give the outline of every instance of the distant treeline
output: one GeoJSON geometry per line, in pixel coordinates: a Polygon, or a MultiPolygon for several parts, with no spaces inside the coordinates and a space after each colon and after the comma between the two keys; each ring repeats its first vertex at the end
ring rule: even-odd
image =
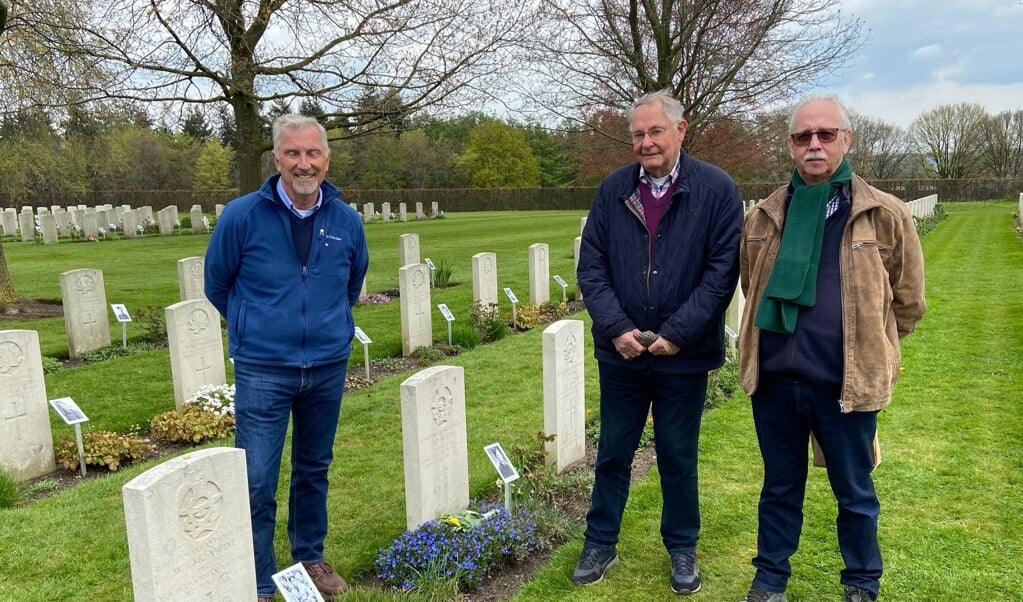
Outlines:
{"type": "MultiPolygon", "coordinates": [[[[384,202],[391,202],[391,212],[398,213],[398,203],[406,203],[408,212],[413,213],[417,202],[421,202],[427,212],[435,201],[443,212],[522,210],[588,210],[596,191],[596,187],[565,187],[559,188],[425,189],[377,190],[344,189],[342,195],[345,201],[352,203],[374,203],[375,209],[380,211],[384,202]]],[[[205,212],[213,212],[216,204],[223,204],[238,196],[237,189],[218,190],[134,191],[129,190],[80,193],[68,192],[42,192],[29,204],[22,204],[10,194],[0,193],[0,208],[12,207],[20,211],[22,206],[62,206],[129,205],[133,207],[151,206],[155,211],[174,204],[185,213],[194,205],[201,205],[205,212]]],[[[907,201],[937,193],[939,201],[977,201],[1001,199],[1016,199],[1023,190],[1023,178],[1000,179],[908,179],[871,181],[875,186],[907,201]]],[[[763,199],[782,183],[741,183],[739,187],[744,200],[763,199]]]]}

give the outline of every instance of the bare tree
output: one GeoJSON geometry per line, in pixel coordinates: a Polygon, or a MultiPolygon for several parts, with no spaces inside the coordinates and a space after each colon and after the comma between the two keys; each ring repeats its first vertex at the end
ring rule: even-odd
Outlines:
{"type": "Polygon", "coordinates": [[[437,112],[468,101],[468,92],[489,86],[489,80],[507,68],[508,54],[500,51],[529,30],[526,3],[495,0],[328,0],[292,2],[281,0],[87,0],[73,4],[65,0],[16,0],[22,27],[41,53],[100,69],[103,77],[63,79],[61,69],[26,64],[28,73],[53,87],[62,86],[84,99],[132,99],[179,108],[190,103],[229,103],[236,127],[240,188],[253,190],[261,181],[260,155],[270,147],[260,106],[316,98],[324,110],[328,128],[336,138],[367,130],[379,115],[358,102],[367,89],[383,99],[397,99],[410,113],[429,106],[437,112]]]}
{"type": "Polygon", "coordinates": [[[853,134],[850,156],[856,171],[861,175],[870,179],[891,179],[902,175],[907,166],[907,160],[910,155],[910,144],[906,131],[896,125],[868,116],[852,113],[850,117],[853,134]]]}
{"type": "Polygon", "coordinates": [[[989,116],[984,122],[981,161],[987,175],[1002,178],[1014,177],[1023,174],[1023,110],[1017,110],[1013,112],[1003,112],[993,116],[989,116]]]}
{"type": "Polygon", "coordinates": [[[762,2],[737,0],[540,0],[540,11],[548,19],[546,32],[533,38],[531,61],[533,76],[524,87],[527,97],[564,117],[588,116],[601,108],[623,109],[638,94],[667,88],[686,107],[692,138],[698,135],[704,121],[720,116],[736,117],[779,104],[820,83],[852,58],[865,41],[860,20],[839,12],[839,0],[769,0],[762,2]]]}
{"type": "Polygon", "coordinates": [[[910,133],[923,162],[924,170],[940,178],[957,179],[970,178],[979,175],[982,169],[981,160],[983,145],[983,128],[988,115],[982,105],[975,103],[941,105],[917,117],[910,126],[910,133]]]}

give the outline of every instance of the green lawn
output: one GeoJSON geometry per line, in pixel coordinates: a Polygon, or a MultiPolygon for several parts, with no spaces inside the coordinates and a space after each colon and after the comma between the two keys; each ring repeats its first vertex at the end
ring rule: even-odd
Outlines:
{"type": "MultiPolygon", "coordinates": [[[[929,311],[917,332],[904,341],[904,372],[892,406],[880,415],[883,461],[875,474],[882,502],[881,538],[887,566],[881,596],[896,601],[1023,600],[1023,497],[1020,490],[1023,448],[1023,246],[1015,234],[1012,215],[1016,203],[943,204],[950,217],[925,237],[929,311]]],[[[154,462],[90,482],[29,506],[0,512],[0,601],[89,600],[118,601],[132,598],[120,487],[154,462]]],[[[332,522],[326,553],[342,573],[357,579],[370,573],[376,553],[404,529],[399,386],[407,373],[346,395],[337,440],[330,501],[332,522]]],[[[454,262],[459,286],[440,292],[433,302],[444,302],[462,316],[471,296],[470,256],[479,251],[497,252],[500,286],[511,286],[521,299],[527,297],[526,248],[534,242],[549,242],[552,269],[571,283],[572,240],[578,233],[580,212],[450,214],[442,221],[368,225],[373,265],[367,282],[370,292],[397,286],[397,237],[403,232],[419,232],[423,257],[454,262]]],[[[760,466],[747,399],[740,396],[707,414],[701,439],[701,493],[704,527],[699,548],[705,588],[694,599],[722,602],[741,599],[752,576],[760,466]]],[[[466,368],[470,485],[472,496],[494,492],[494,473],[481,448],[489,442],[523,443],[542,428],[541,333],[539,328],[445,361],[466,368]]],[[[202,254],[206,237],[188,235],[164,243],[157,236],[135,241],[49,246],[9,243],[3,245],[17,289],[25,296],[58,298],[58,273],[77,267],[104,268],[109,303],[166,305],[177,300],[175,259],[202,254]]],[[[655,469],[632,491],[620,546],[622,561],[601,584],[580,590],[567,581],[582,543],[579,538],[562,547],[515,600],[677,600],[667,587],[668,562],[658,535],[660,498],[655,469]]],[[[153,352],[48,375],[48,397],[72,395],[97,424],[109,428],[174,407],[166,351],[153,352]],[[109,420],[105,415],[126,406],[135,408],[109,420]]],[[[834,533],[834,504],[823,471],[814,469],[808,491],[802,547],[795,557],[790,601],[840,600],[837,572],[841,565],[834,533]]],[[[356,308],[356,318],[374,340],[374,354],[393,355],[400,345],[396,303],[356,308]]],[[[30,325],[45,330],[43,354],[60,356],[63,325],[30,325]]],[[[590,358],[587,367],[587,403],[597,403],[596,371],[590,358]]],[[[278,530],[278,555],[288,561],[284,528],[278,530]]],[[[446,327],[435,317],[435,338],[446,337],[446,327]]]]}

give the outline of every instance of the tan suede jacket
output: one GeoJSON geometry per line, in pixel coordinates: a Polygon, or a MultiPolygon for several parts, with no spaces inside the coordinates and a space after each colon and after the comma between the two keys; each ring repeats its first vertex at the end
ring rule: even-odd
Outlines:
{"type": "MultiPolygon", "coordinates": [[[[900,358],[899,340],[912,331],[925,313],[923,254],[913,219],[907,207],[898,198],[870,186],[860,177],[854,176],[851,183],[852,199],[850,215],[843,234],[840,261],[845,349],[843,385],[839,402],[842,412],[878,410],[888,405],[899,374],[900,358]]],[[[758,384],[760,329],[753,324],[762,294],[771,273],[779,248],[785,213],[787,186],[783,186],[752,208],[746,217],[740,244],[740,284],[747,300],[740,327],[739,340],[740,380],[745,393],[752,395],[758,384]]]]}

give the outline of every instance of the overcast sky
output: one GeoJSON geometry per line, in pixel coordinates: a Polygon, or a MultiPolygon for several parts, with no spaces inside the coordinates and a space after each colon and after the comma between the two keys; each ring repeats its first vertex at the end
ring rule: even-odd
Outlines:
{"type": "Polygon", "coordinates": [[[869,32],[869,40],[851,65],[835,77],[823,91],[838,94],[851,110],[906,127],[917,116],[940,105],[967,102],[981,103],[989,113],[1023,109],[1023,0],[843,0],[843,11],[861,18],[869,32]]]}

